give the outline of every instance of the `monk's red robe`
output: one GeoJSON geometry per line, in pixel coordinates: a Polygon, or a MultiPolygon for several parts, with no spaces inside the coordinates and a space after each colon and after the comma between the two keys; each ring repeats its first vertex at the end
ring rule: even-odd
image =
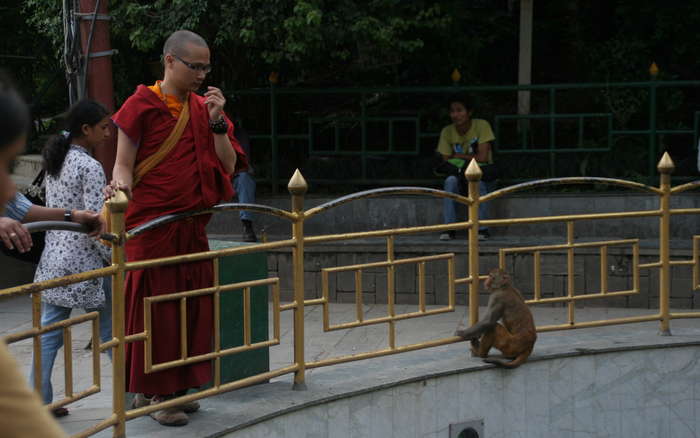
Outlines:
{"type": "MultiPolygon", "coordinates": [[[[230,175],[225,172],[215,152],[213,137],[208,124],[209,116],[203,97],[190,93],[189,99],[190,119],[180,140],[166,158],[147,173],[133,189],[126,215],[127,230],[162,215],[210,207],[224,200],[229,201],[233,194],[230,175]]],[[[213,286],[213,269],[210,260],[128,272],[126,279],[126,335],[144,331],[144,297],[154,296],[213,286]]],[[[177,123],[163,99],[141,84],[113,117],[113,121],[132,141],[138,148],[135,165],[157,151],[177,123]]],[[[133,261],[205,251],[209,249],[205,228],[211,216],[204,215],[164,225],[131,239],[126,245],[127,261],[133,261]]],[[[189,388],[200,386],[211,379],[211,367],[209,361],[148,374],[144,373],[144,342],[134,342],[126,345],[127,387],[128,392],[164,395],[189,388]]],[[[152,311],[153,363],[159,363],[180,359],[180,320],[179,301],[175,300],[153,305],[152,311]]],[[[197,298],[188,298],[187,311],[188,357],[213,351],[213,304],[211,295],[197,298]]],[[[233,135],[233,125],[229,119],[228,135],[237,154],[237,169],[247,167],[247,157],[233,135]]]]}

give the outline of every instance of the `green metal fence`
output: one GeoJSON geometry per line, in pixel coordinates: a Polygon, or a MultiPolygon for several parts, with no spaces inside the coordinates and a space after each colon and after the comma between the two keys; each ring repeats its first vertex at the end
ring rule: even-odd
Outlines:
{"type": "Polygon", "coordinates": [[[432,173],[433,155],[441,127],[450,122],[445,102],[448,95],[455,92],[466,92],[475,96],[480,103],[474,116],[491,122],[496,136],[495,149],[497,160],[508,163],[508,170],[502,177],[509,182],[542,177],[581,176],[624,177],[649,181],[655,174],[655,159],[663,149],[669,151],[679,166],[680,180],[696,175],[695,159],[700,117],[695,98],[700,91],[700,81],[658,81],[638,82],[489,86],[406,87],[394,88],[282,88],[273,84],[268,88],[235,91],[230,97],[250,134],[258,181],[272,185],[274,192],[293,168],[302,168],[310,183],[338,185],[440,184],[440,179],[432,173]],[[517,95],[523,91],[530,91],[532,106],[529,114],[517,114],[517,95]]]}

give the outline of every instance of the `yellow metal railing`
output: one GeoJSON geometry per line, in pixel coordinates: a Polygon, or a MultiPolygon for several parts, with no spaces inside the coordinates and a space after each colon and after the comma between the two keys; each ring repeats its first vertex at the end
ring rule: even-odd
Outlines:
{"type": "Polygon", "coordinates": [[[499,266],[504,268],[509,254],[532,253],[534,286],[530,305],[558,303],[567,304],[566,324],[538,327],[539,332],[659,320],[661,334],[670,335],[670,320],[677,318],[699,318],[700,312],[671,313],[669,307],[671,266],[689,266],[693,272],[693,289],[700,289],[700,236],[694,236],[692,260],[670,260],[670,224],[672,215],[699,214],[700,209],[670,209],[671,195],[700,187],[700,181],[670,188],[670,178],[674,165],[666,153],[657,165],[661,175],[659,188],[627,181],[604,178],[563,178],[531,182],[505,188],[480,197],[478,187],[482,173],[474,160],[465,172],[468,183],[468,197],[427,188],[407,187],[369,190],[344,197],[304,211],[304,198],[308,186],[298,170],[289,181],[292,204],[291,212],[258,205],[224,204],[213,209],[186,215],[209,213],[218,209],[239,210],[246,209],[277,216],[291,222],[292,238],[285,240],[150,260],[127,262],[124,255],[124,244],[133,236],[167,221],[178,220],[177,216],[162,218],[127,232],[124,227],[127,199],[121,192],[107,204],[111,213],[112,266],[61,278],[0,290],[0,297],[23,294],[32,296],[32,328],[6,337],[7,343],[33,338],[36,389],[41,386],[40,335],[52,329],[63,328],[65,345],[70,345],[72,325],[91,321],[94,342],[98,342],[98,314],[93,312],[42,328],[40,314],[40,295],[43,290],[108,275],[112,275],[113,291],[112,308],[113,338],[93,349],[93,384],[85,390],[74,393],[71,348],[65,348],[65,397],[49,407],[63,406],[100,391],[100,352],[112,349],[113,414],[75,437],[86,437],[112,426],[114,437],[125,437],[125,421],[159,410],[268,380],[274,377],[294,373],[294,389],[305,388],[305,370],[309,369],[458,342],[460,338],[450,337],[405,345],[396,345],[396,322],[454,311],[456,288],[464,284],[468,289],[468,318],[471,325],[478,320],[479,284],[485,276],[480,266],[478,231],[480,223],[478,213],[479,205],[519,191],[550,185],[599,183],[639,190],[659,197],[659,207],[652,210],[483,220],[481,224],[493,227],[558,222],[566,224],[565,243],[499,249],[499,266]],[[304,236],[304,221],[328,210],[355,200],[388,195],[412,195],[451,199],[468,207],[468,220],[464,222],[316,236],[304,236]],[[129,410],[125,403],[125,344],[144,341],[146,373],[204,361],[214,361],[214,387],[158,404],[129,410]],[[212,295],[214,304],[214,339],[211,353],[188,356],[186,323],[177,337],[182,349],[180,357],[168,362],[153,364],[151,318],[153,304],[165,301],[179,301],[181,321],[187,320],[187,300],[212,295]],[[144,298],[144,331],[137,333],[125,334],[125,276],[128,271],[209,259],[214,265],[214,282],[212,287],[144,298]],[[327,332],[381,324],[388,328],[388,347],[377,350],[313,361],[305,359],[305,332],[304,308],[318,305],[323,307],[323,331],[327,332]],[[374,262],[323,268],[321,272],[321,298],[304,299],[304,249],[310,245],[369,237],[386,239],[386,259],[374,262]],[[288,247],[292,252],[293,302],[280,304],[280,278],[269,278],[224,285],[218,283],[218,261],[221,257],[288,247]],[[640,273],[642,269],[659,269],[659,310],[656,314],[595,321],[576,322],[575,303],[580,301],[640,294],[640,273]],[[577,222],[604,219],[659,217],[659,259],[641,265],[638,239],[576,242],[574,230],[577,222]],[[280,312],[293,310],[293,362],[280,368],[228,383],[221,383],[221,358],[232,354],[280,345],[280,312]],[[468,230],[468,264],[466,277],[456,278],[455,254],[449,253],[400,259],[395,257],[395,237],[454,229],[468,230]],[[221,310],[220,295],[235,292],[243,294],[243,346],[222,349],[219,332],[221,310]],[[330,275],[351,271],[355,281],[355,321],[335,323],[330,320],[330,275]],[[255,286],[265,286],[271,291],[273,337],[266,341],[252,343],[250,296],[255,286]],[[363,309],[363,270],[387,269],[387,314],[366,319],[363,309]],[[600,262],[600,289],[596,292],[577,295],[575,288],[575,251],[579,249],[598,250],[600,262]],[[542,297],[542,253],[561,251],[566,253],[566,294],[558,297],[542,297]],[[396,313],[395,288],[396,267],[413,264],[417,269],[418,303],[416,312],[396,313]],[[610,290],[608,279],[608,252],[611,247],[629,248],[632,255],[632,287],[627,290],[610,290]],[[426,304],[425,271],[427,263],[446,263],[448,305],[428,309],[426,304]]]}

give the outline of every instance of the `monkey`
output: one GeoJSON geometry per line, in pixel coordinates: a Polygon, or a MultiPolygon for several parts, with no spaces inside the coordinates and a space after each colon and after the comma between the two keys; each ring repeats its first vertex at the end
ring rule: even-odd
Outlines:
{"type": "Polygon", "coordinates": [[[455,335],[471,342],[471,350],[477,356],[483,358],[484,362],[495,364],[508,368],[514,368],[525,362],[532,352],[537,336],[532,314],[520,292],[512,286],[510,277],[503,269],[496,268],[491,270],[484,284],[490,295],[486,312],[478,322],[469,328],[459,328],[455,331],[455,335]],[[488,357],[488,353],[492,346],[500,350],[506,358],[513,358],[508,362],[499,358],[488,357]],[[503,325],[497,322],[502,319],[503,325]]]}

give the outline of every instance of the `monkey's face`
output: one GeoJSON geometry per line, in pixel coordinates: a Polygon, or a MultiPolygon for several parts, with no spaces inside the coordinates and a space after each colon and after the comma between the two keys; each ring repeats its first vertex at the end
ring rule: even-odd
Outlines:
{"type": "Polygon", "coordinates": [[[503,286],[510,283],[510,279],[507,273],[497,268],[490,271],[489,275],[484,284],[487,290],[495,290],[499,289],[503,286]]]}

